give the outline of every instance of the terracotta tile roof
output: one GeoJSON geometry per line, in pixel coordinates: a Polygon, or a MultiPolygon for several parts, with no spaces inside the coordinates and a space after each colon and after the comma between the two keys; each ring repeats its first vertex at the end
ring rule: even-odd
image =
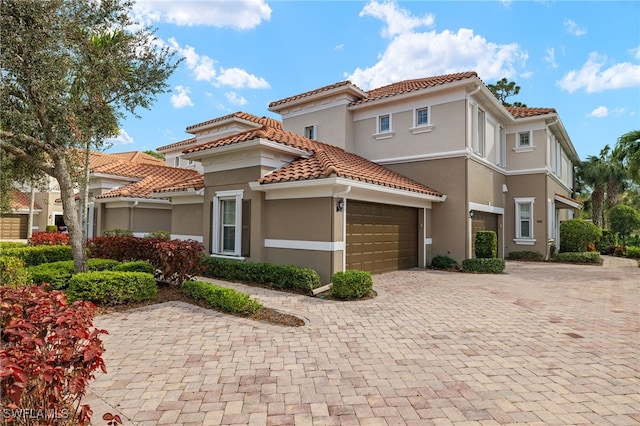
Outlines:
{"type": "Polygon", "coordinates": [[[196,175],[198,176],[189,177],[184,180],[180,182],[176,183],[157,188],[152,192],[156,193],[160,193],[182,191],[186,191],[190,189],[199,190],[204,188],[204,175],[196,175]]]}
{"type": "Polygon", "coordinates": [[[296,100],[315,95],[321,93],[329,91],[341,87],[350,85],[358,88],[354,85],[348,80],[346,80],[339,82],[306,92],[296,95],[279,100],[271,102],[268,106],[270,108],[286,103],[296,100]]]}
{"type": "Polygon", "coordinates": [[[119,197],[152,198],[153,191],[157,188],[167,187],[178,184],[201,175],[193,170],[170,167],[162,165],[138,164],[122,161],[100,166],[92,170],[93,173],[100,173],[135,178],[136,181],[102,194],[96,197],[101,199],[119,197]]]}
{"type": "Polygon", "coordinates": [[[239,111],[235,113],[227,115],[203,122],[189,126],[186,129],[187,132],[191,132],[196,129],[211,124],[226,121],[235,118],[253,122],[259,125],[265,125],[276,128],[281,128],[281,124],[278,120],[264,116],[260,117],[247,113],[239,111]]]}
{"type": "Polygon", "coordinates": [[[476,72],[470,71],[460,73],[450,74],[402,81],[371,90],[367,92],[367,97],[351,103],[351,105],[357,105],[385,98],[433,87],[461,80],[471,78],[478,77],[476,72]]]}
{"type": "Polygon", "coordinates": [[[196,142],[196,138],[190,138],[185,140],[184,140],[170,144],[156,148],[157,151],[167,150],[178,147],[185,146],[192,144],[196,142]]]}
{"type": "Polygon", "coordinates": [[[289,181],[305,180],[327,177],[332,175],[336,176],[414,192],[438,196],[443,194],[428,187],[354,154],[349,153],[340,148],[320,142],[306,138],[300,135],[285,131],[280,128],[273,128],[265,126],[258,129],[247,131],[191,148],[185,152],[197,152],[250,141],[259,138],[307,151],[312,154],[307,158],[300,158],[266,175],[257,182],[264,184],[289,181]]]}
{"type": "Polygon", "coordinates": [[[262,177],[258,182],[264,184],[291,181],[297,181],[335,176],[403,190],[437,196],[442,196],[441,193],[382,166],[333,146],[318,143],[313,157],[299,159],[262,177]]]}
{"type": "Polygon", "coordinates": [[[540,108],[518,107],[507,107],[507,109],[511,114],[515,118],[522,118],[548,114],[557,112],[554,108],[540,108]]]}
{"type": "Polygon", "coordinates": [[[569,197],[565,196],[561,194],[555,193],[555,197],[563,199],[573,203],[575,203],[581,206],[585,205],[584,204],[582,201],[569,197]]]}
{"type": "MultiPolygon", "coordinates": [[[[30,197],[24,193],[18,190],[13,189],[11,192],[10,204],[12,209],[17,210],[28,210],[30,207],[30,197]]],[[[34,209],[41,210],[41,207],[36,203],[34,203],[34,209]]]]}
{"type": "Polygon", "coordinates": [[[132,162],[142,164],[151,164],[164,165],[164,160],[161,159],[140,151],[130,151],[132,152],[115,153],[111,154],[121,159],[132,162]]]}

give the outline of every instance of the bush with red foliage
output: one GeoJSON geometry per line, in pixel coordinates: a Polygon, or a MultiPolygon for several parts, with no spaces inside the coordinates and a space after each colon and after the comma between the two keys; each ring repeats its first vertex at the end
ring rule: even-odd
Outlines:
{"type": "Polygon", "coordinates": [[[203,244],[192,240],[172,240],[168,241],[161,238],[140,238],[131,236],[115,235],[96,237],[89,240],[88,245],[91,257],[117,260],[122,262],[134,260],[143,260],[149,262],[160,271],[163,280],[174,283],[179,284],[191,276],[199,274],[202,270],[202,259],[204,248],[203,244]]]}
{"type": "Polygon", "coordinates": [[[2,346],[0,350],[0,394],[4,420],[9,424],[84,425],[89,424],[92,412],[89,406],[80,404],[90,380],[95,377],[94,373],[98,368],[107,373],[102,356],[104,349],[100,336],[108,332],[93,327],[94,305],[88,302],[77,302],[68,306],[64,293],[57,291],[47,292],[44,288],[35,286],[24,286],[13,288],[2,286],[0,290],[0,321],[2,346]]]}
{"type": "Polygon", "coordinates": [[[69,233],[37,232],[34,232],[28,242],[30,246],[49,245],[70,245],[69,238],[69,233]]]}

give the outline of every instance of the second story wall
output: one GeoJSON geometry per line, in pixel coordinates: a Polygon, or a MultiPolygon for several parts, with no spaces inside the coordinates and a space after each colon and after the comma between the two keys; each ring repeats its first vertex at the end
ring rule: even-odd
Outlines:
{"type": "Polygon", "coordinates": [[[283,116],[282,122],[282,126],[284,130],[332,145],[337,146],[350,152],[351,147],[349,142],[353,139],[353,124],[350,111],[348,111],[346,102],[334,103],[328,101],[322,108],[318,107],[312,107],[290,112],[283,116]]]}
{"type": "Polygon", "coordinates": [[[524,171],[541,170],[546,167],[546,157],[547,135],[546,127],[543,120],[539,121],[541,122],[516,124],[507,129],[506,142],[506,149],[507,159],[506,163],[508,171],[524,171]]]}

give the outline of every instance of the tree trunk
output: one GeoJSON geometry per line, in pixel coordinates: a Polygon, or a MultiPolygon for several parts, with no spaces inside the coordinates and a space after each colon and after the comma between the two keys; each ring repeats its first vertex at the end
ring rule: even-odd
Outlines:
{"type": "Polygon", "coordinates": [[[69,238],[74,261],[74,268],[76,272],[86,272],[88,268],[87,255],[85,248],[86,243],[83,239],[83,233],[79,221],[77,206],[74,196],[74,190],[75,186],[70,174],[66,160],[63,154],[54,156],[54,176],[57,180],[60,187],[63,210],[63,217],[69,233],[69,238]]]}
{"type": "Polygon", "coordinates": [[[606,223],[603,223],[603,227],[609,227],[609,211],[618,204],[619,185],[614,181],[610,179],[607,183],[606,194],[606,200],[605,204],[606,210],[603,215],[604,215],[606,219],[606,223]]]}
{"type": "Polygon", "coordinates": [[[604,196],[602,188],[599,186],[595,186],[591,195],[592,209],[592,219],[594,224],[600,227],[602,226],[602,210],[603,200],[604,196]]]}

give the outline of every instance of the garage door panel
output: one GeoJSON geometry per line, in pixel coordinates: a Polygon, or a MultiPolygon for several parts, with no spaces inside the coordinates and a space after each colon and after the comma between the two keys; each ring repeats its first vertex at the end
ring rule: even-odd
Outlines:
{"type": "Polygon", "coordinates": [[[350,201],[347,208],[347,269],[361,269],[377,273],[409,268],[417,266],[418,217],[416,208],[350,201]]]}
{"type": "Polygon", "coordinates": [[[20,215],[8,214],[0,217],[0,238],[5,239],[27,239],[28,215],[20,215]]]}

